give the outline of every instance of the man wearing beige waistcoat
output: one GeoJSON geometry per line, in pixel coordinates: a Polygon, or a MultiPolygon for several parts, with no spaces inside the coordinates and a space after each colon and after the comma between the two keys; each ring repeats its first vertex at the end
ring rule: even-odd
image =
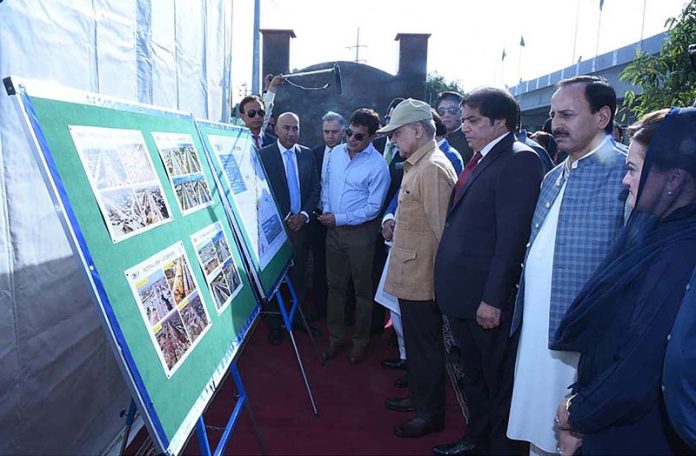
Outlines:
{"type": "Polygon", "coordinates": [[[399,195],[395,230],[385,286],[385,291],[398,297],[402,315],[404,334],[408,355],[408,373],[409,397],[386,400],[385,407],[399,411],[415,410],[416,417],[394,427],[394,433],[400,437],[419,437],[442,429],[444,421],[444,386],[445,366],[441,314],[434,300],[434,259],[444,227],[449,197],[457,178],[451,163],[439,149],[435,140],[435,128],[430,107],[421,100],[407,99],[399,104],[392,114],[389,124],[378,132],[390,135],[404,161],[404,175],[399,195]]]}

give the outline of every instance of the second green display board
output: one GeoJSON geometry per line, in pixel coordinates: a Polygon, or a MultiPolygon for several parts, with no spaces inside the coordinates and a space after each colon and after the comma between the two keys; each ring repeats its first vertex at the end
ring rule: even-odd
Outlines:
{"type": "Polygon", "coordinates": [[[204,144],[207,148],[218,178],[224,191],[237,228],[251,266],[251,271],[264,299],[269,300],[288,266],[293,254],[293,249],[285,230],[284,214],[280,213],[261,162],[252,144],[252,139],[248,129],[234,126],[196,120],[204,144]]]}

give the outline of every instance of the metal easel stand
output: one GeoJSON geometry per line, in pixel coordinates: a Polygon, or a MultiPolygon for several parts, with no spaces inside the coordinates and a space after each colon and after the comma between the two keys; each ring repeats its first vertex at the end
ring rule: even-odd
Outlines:
{"type": "Polygon", "coordinates": [[[246,407],[248,413],[262,454],[267,454],[264,446],[262,437],[254,416],[248,402],[248,396],[243,384],[235,361],[230,365],[230,372],[238,392],[238,399],[225,427],[222,435],[214,451],[212,453],[203,416],[200,417],[196,425],[196,433],[201,451],[201,454],[205,456],[220,456],[224,451],[230,439],[232,432],[238,421],[240,416],[242,407],[246,407]]]}
{"type": "Polygon", "coordinates": [[[293,333],[292,322],[296,311],[299,311],[301,318],[318,356],[320,355],[306,320],[299,304],[299,300],[296,294],[289,277],[286,271],[284,280],[287,284],[291,295],[292,301],[289,313],[286,307],[280,291],[280,287],[277,288],[274,294],[278,302],[280,311],[290,338],[305,385],[314,414],[317,416],[319,415],[307,377],[304,368],[293,333]]]}
{"type": "Polygon", "coordinates": [[[131,429],[134,422],[137,408],[135,401],[131,399],[129,409],[127,413],[123,410],[120,415],[121,417],[126,416],[126,426],[120,448],[119,455],[124,455],[126,450],[131,429]]]}

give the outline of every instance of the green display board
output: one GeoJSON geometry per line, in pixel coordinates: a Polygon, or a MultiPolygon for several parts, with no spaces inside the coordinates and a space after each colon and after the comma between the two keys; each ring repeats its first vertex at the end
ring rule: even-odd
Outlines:
{"type": "Polygon", "coordinates": [[[180,453],[196,423],[228,369],[258,315],[259,308],[232,228],[192,116],[118,101],[94,95],[5,80],[5,84],[26,123],[27,131],[70,242],[82,261],[108,334],[116,349],[117,356],[154,441],[164,453],[180,453]]]}
{"type": "Polygon", "coordinates": [[[270,300],[280,280],[289,266],[293,253],[293,248],[285,230],[284,215],[279,212],[278,207],[261,161],[253,147],[251,135],[248,129],[225,124],[196,120],[200,135],[206,148],[219,184],[225,195],[229,210],[235,220],[234,226],[238,228],[237,233],[242,240],[241,244],[245,251],[253,278],[263,299],[270,300]]]}

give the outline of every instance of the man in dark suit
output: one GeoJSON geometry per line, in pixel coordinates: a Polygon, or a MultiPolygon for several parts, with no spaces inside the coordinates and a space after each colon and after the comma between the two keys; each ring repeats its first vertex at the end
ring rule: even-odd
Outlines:
{"type": "Polygon", "coordinates": [[[462,130],[461,103],[463,99],[462,95],[456,92],[447,91],[439,94],[435,103],[435,108],[438,114],[447,128],[447,134],[446,138],[449,144],[457,150],[460,154],[465,165],[474,154],[468,144],[465,135],[462,130]]]}
{"type": "Polygon", "coordinates": [[[543,175],[542,163],[535,152],[515,139],[518,105],[508,92],[495,88],[482,88],[474,91],[463,102],[463,130],[471,147],[476,152],[460,176],[451,197],[445,227],[435,262],[435,297],[459,344],[465,372],[461,386],[467,399],[470,416],[466,436],[452,444],[435,446],[434,454],[470,454],[475,453],[508,454],[520,452],[506,434],[512,388],[517,340],[509,338],[513,302],[533,213],[543,175]]]}
{"type": "MultiPolygon", "coordinates": [[[[328,291],[326,273],[326,255],[325,244],[327,229],[313,216],[309,222],[310,236],[310,248],[312,253],[313,263],[312,289],[314,301],[314,307],[308,315],[309,320],[316,320],[326,315],[326,304],[328,291]]],[[[325,171],[328,161],[328,156],[335,147],[343,142],[345,134],[346,121],[340,114],[330,111],[322,117],[322,136],[324,144],[312,149],[319,178],[321,183],[326,177],[325,171]]],[[[321,199],[317,207],[321,210],[321,199]]]]}
{"type": "MultiPolygon", "coordinates": [[[[280,211],[284,215],[288,234],[294,248],[294,265],[290,270],[290,276],[296,291],[299,301],[303,302],[306,289],[305,276],[308,251],[308,234],[307,223],[318,204],[321,188],[313,154],[310,149],[297,144],[300,131],[299,117],[289,111],[278,116],[276,127],[278,138],[277,142],[261,149],[259,153],[280,211]]],[[[274,345],[280,341],[280,319],[276,317],[268,319],[270,328],[269,339],[274,345]]]]}

